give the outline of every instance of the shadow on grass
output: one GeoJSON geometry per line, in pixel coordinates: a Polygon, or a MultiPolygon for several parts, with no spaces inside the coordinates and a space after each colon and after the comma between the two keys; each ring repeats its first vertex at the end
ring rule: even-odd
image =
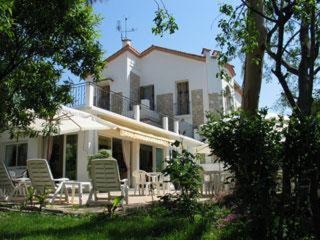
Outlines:
{"type": "Polygon", "coordinates": [[[104,215],[97,215],[89,218],[85,221],[71,227],[67,223],[63,226],[55,224],[53,220],[52,226],[47,228],[42,228],[40,222],[36,230],[27,230],[16,232],[0,232],[0,236],[4,239],[76,239],[108,239],[112,240],[125,239],[188,239],[200,239],[206,229],[206,224],[203,222],[195,223],[191,223],[186,220],[188,219],[170,216],[156,216],[142,215],[122,217],[109,218],[104,215]]]}

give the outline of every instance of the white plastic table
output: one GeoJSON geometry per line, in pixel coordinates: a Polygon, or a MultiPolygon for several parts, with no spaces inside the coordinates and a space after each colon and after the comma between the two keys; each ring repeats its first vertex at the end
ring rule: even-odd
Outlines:
{"type": "Polygon", "coordinates": [[[65,188],[70,189],[71,189],[71,203],[75,202],[74,201],[76,187],[78,190],[79,205],[81,206],[82,204],[83,189],[87,187],[89,190],[90,191],[92,186],[90,182],[86,182],[72,181],[66,181],[62,183],[64,184],[63,185],[62,190],[64,186],[65,188]]]}

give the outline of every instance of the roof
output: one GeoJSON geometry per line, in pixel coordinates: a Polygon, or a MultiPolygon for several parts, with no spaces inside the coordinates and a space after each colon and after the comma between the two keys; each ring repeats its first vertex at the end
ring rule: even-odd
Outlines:
{"type": "MultiPolygon", "coordinates": [[[[178,56],[187,58],[198,61],[205,62],[206,60],[205,56],[201,55],[194,54],[176,50],[171,49],[153,45],[146,49],[142,52],[141,53],[130,45],[126,45],[110,56],[106,59],[105,58],[105,62],[111,62],[123,53],[127,51],[131,53],[138,58],[142,58],[154,51],[159,51],[171,54],[178,56]]],[[[225,67],[226,67],[232,76],[232,77],[235,76],[234,66],[227,63],[225,67]]]]}

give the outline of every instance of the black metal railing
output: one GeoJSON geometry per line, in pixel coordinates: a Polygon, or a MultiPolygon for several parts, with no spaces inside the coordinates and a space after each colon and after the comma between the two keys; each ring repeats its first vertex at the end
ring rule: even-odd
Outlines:
{"type": "MultiPolygon", "coordinates": [[[[144,122],[157,127],[162,127],[162,121],[163,117],[168,117],[169,125],[169,130],[172,131],[174,130],[174,121],[177,120],[174,116],[166,114],[156,111],[150,109],[150,106],[145,105],[135,100],[133,100],[119,93],[108,90],[91,82],[82,82],[84,83],[74,84],[71,88],[70,94],[73,98],[73,102],[69,107],[80,108],[86,106],[87,102],[85,101],[90,101],[89,97],[92,97],[87,95],[89,92],[88,86],[93,87],[93,93],[91,92],[93,99],[91,99],[94,106],[98,107],[102,109],[116,113],[126,117],[134,119],[133,105],[140,105],[140,121],[144,122]]],[[[180,121],[179,125],[179,133],[190,137],[194,137],[194,132],[195,126],[188,122],[184,121],[180,121]]]]}

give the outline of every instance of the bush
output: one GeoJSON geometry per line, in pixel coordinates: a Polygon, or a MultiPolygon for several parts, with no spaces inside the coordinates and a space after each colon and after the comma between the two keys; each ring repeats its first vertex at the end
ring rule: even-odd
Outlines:
{"type": "MultiPolygon", "coordinates": [[[[197,208],[197,200],[199,196],[199,190],[202,184],[201,172],[202,168],[196,164],[196,159],[197,157],[186,150],[182,148],[182,153],[178,152],[167,161],[167,165],[163,171],[164,175],[170,175],[170,180],[175,186],[179,188],[180,192],[179,194],[168,194],[161,198],[163,203],[172,210],[185,214],[191,217],[196,212],[197,208]]],[[[181,144],[177,141],[175,144],[177,146],[181,144]]]]}
{"type": "Polygon", "coordinates": [[[91,178],[91,161],[95,159],[105,159],[110,157],[111,155],[110,150],[104,149],[102,149],[98,151],[99,152],[93,155],[88,156],[88,160],[87,169],[90,180],[91,178]]]}
{"type": "Polygon", "coordinates": [[[283,126],[281,119],[278,121],[274,119],[270,120],[266,119],[267,110],[261,110],[256,116],[252,117],[243,113],[234,113],[218,120],[214,115],[208,114],[208,123],[201,128],[200,133],[206,138],[213,153],[224,163],[226,168],[232,173],[235,179],[235,187],[234,192],[236,199],[237,211],[248,219],[247,227],[249,235],[254,239],[270,239],[273,227],[274,211],[276,204],[276,184],[275,180],[280,166],[281,153],[282,147],[281,140],[283,137],[281,130],[283,126]]]}

